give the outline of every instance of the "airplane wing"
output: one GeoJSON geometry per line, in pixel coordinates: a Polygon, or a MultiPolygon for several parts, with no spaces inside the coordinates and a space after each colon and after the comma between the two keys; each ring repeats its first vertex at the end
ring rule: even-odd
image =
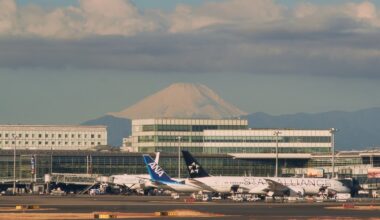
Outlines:
{"type": "Polygon", "coordinates": [[[216,191],[215,190],[211,188],[211,187],[204,183],[196,179],[195,179],[189,178],[191,179],[187,179],[187,180],[189,183],[194,185],[197,186],[202,189],[202,191],[212,192],[216,191]]]}
{"type": "Polygon", "coordinates": [[[144,177],[136,176],[137,179],[152,180],[150,178],[146,177],[144,177]]]}
{"type": "Polygon", "coordinates": [[[278,182],[271,179],[265,179],[266,183],[267,181],[268,186],[267,190],[274,193],[275,194],[283,194],[289,191],[290,189],[290,188],[278,182]]]}

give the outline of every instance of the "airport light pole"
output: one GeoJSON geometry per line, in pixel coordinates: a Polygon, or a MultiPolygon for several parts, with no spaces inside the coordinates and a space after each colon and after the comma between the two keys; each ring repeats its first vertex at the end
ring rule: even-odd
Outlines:
{"type": "Polygon", "coordinates": [[[180,179],[180,174],[181,164],[180,155],[181,155],[180,152],[181,145],[180,147],[181,141],[181,136],[179,136],[177,137],[178,141],[178,179],[180,179]]]}
{"type": "Polygon", "coordinates": [[[12,135],[14,142],[14,147],[13,168],[13,191],[12,189],[13,196],[16,192],[16,148],[18,136],[16,134],[12,134],[12,135]]]}
{"type": "Polygon", "coordinates": [[[51,145],[50,152],[50,174],[52,174],[53,164],[52,166],[53,162],[52,159],[53,161],[53,148],[51,145]]]}
{"type": "Polygon", "coordinates": [[[275,177],[278,177],[278,137],[281,132],[277,130],[273,132],[275,133],[274,134],[276,137],[276,158],[275,173],[275,177]]]}
{"type": "Polygon", "coordinates": [[[339,130],[335,128],[331,128],[330,130],[331,136],[331,143],[332,159],[332,178],[334,178],[335,174],[335,133],[339,130]]]}

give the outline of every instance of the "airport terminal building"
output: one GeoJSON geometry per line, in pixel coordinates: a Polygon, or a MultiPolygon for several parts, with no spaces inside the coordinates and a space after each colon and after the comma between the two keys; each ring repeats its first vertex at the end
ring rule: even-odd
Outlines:
{"type": "Polygon", "coordinates": [[[0,149],[12,149],[15,147],[18,149],[45,150],[83,150],[101,145],[107,145],[107,133],[106,126],[91,126],[69,125],[0,125],[0,149]]]}
{"type": "MultiPolygon", "coordinates": [[[[280,175],[285,176],[304,175],[308,168],[324,168],[323,176],[332,176],[331,163],[332,148],[334,144],[334,134],[331,129],[319,130],[277,129],[249,129],[247,120],[235,119],[214,120],[208,119],[164,119],[144,119],[132,121],[132,134],[130,138],[124,138],[130,152],[112,148],[95,148],[99,145],[107,145],[107,132],[105,126],[15,126],[6,125],[0,126],[0,182],[7,183],[11,182],[14,177],[13,166],[16,165],[16,179],[18,183],[44,182],[44,175],[50,173],[94,175],[133,174],[147,174],[142,158],[142,154],[161,151],[160,164],[171,176],[178,176],[178,148],[189,150],[208,171],[211,175],[246,176],[274,176],[275,170],[276,148],[278,153],[280,175]],[[16,162],[13,158],[16,145],[16,162]]],[[[335,174],[344,177],[356,177],[366,181],[368,167],[380,167],[380,150],[375,151],[340,152],[335,155],[335,174]]],[[[181,177],[187,177],[186,167],[182,161],[181,166],[181,177]]]]}
{"type": "Polygon", "coordinates": [[[178,152],[178,147],[180,147],[194,153],[215,154],[224,154],[228,153],[241,154],[250,154],[250,158],[255,155],[260,158],[267,157],[273,157],[277,147],[281,157],[291,157],[297,155],[297,158],[310,158],[310,154],[328,154],[331,152],[332,140],[332,133],[330,129],[324,130],[306,130],[284,129],[248,129],[248,120],[236,119],[228,119],[222,120],[214,119],[142,119],[142,120],[132,120],[132,134],[130,139],[124,139],[132,142],[129,144],[134,152],[160,152],[173,153],[178,152]]]}
{"type": "MultiPolygon", "coordinates": [[[[147,172],[142,157],[142,153],[134,152],[112,151],[80,150],[73,151],[61,150],[18,150],[16,153],[16,180],[18,184],[29,184],[33,182],[44,183],[44,174],[57,173],[65,175],[78,174],[100,176],[98,175],[129,174],[146,174],[147,172]]],[[[193,154],[210,174],[216,176],[222,175],[229,176],[273,176],[275,168],[274,160],[267,158],[257,159],[237,158],[230,154],[193,154]]],[[[380,167],[380,150],[373,151],[347,152],[337,153],[335,159],[335,173],[340,177],[354,177],[359,179],[363,183],[367,183],[367,170],[371,167],[380,167]]],[[[280,176],[306,175],[308,168],[324,168],[323,176],[327,177],[331,176],[331,157],[329,158],[325,155],[313,155],[308,159],[280,159],[280,176]]],[[[0,185],[8,183],[9,186],[13,180],[14,150],[0,150],[0,185]]],[[[161,153],[159,164],[173,177],[178,176],[178,158],[177,154],[165,153],[161,153]]],[[[181,177],[187,177],[187,172],[185,164],[181,160],[181,177]]],[[[380,187],[380,182],[377,178],[377,187],[380,187]]],[[[63,177],[62,182],[66,182],[63,177]]],[[[153,158],[155,154],[151,154],[153,158]]]]}

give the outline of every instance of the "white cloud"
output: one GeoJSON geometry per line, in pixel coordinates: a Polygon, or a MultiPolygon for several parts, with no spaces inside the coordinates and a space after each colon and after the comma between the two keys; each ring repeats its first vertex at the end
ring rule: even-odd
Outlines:
{"type": "Polygon", "coordinates": [[[292,74],[297,73],[308,74],[363,75],[371,77],[380,77],[378,70],[380,66],[380,26],[378,9],[371,2],[351,3],[324,6],[311,3],[302,3],[293,8],[287,8],[275,1],[259,0],[238,0],[210,2],[197,6],[179,5],[172,11],[167,12],[158,10],[140,11],[130,1],[124,0],[105,1],[101,0],[80,0],[78,6],[63,7],[48,10],[38,6],[17,6],[14,0],[0,0],[0,37],[0,63],[0,67],[30,67],[63,68],[67,67],[80,68],[112,68],[125,71],[182,72],[218,72],[222,71],[282,74],[292,74]]]}
{"type": "Polygon", "coordinates": [[[153,11],[140,11],[128,0],[114,0],[110,1],[98,0],[79,0],[79,5],[75,7],[71,6],[51,9],[44,9],[38,6],[17,6],[14,0],[0,0],[0,36],[36,36],[46,38],[82,38],[88,36],[103,36],[107,35],[120,36],[129,36],[141,33],[163,31],[167,33],[187,33],[209,28],[213,30],[228,27],[237,30],[245,30],[253,33],[270,30],[274,30],[321,31],[329,28],[338,18],[347,22],[357,23],[353,27],[344,26],[348,30],[358,29],[358,24],[362,25],[360,29],[380,28],[380,19],[378,15],[376,6],[372,3],[367,1],[360,3],[350,3],[338,5],[321,6],[310,3],[301,3],[294,8],[287,8],[282,5],[271,0],[236,0],[212,2],[206,2],[200,6],[178,5],[173,12],[153,11]]]}
{"type": "Polygon", "coordinates": [[[0,34],[4,34],[12,32],[12,29],[14,25],[16,12],[17,12],[17,7],[16,3],[12,0],[0,0],[0,34]]]}
{"type": "Polygon", "coordinates": [[[88,36],[118,35],[127,36],[146,31],[152,31],[156,28],[154,22],[148,18],[141,16],[136,7],[126,0],[114,0],[110,1],[96,0],[81,0],[78,7],[69,6],[69,7],[56,8],[52,10],[47,10],[35,5],[18,8],[14,0],[0,0],[0,35],[7,36],[27,36],[25,37],[36,36],[46,38],[78,38],[88,36]]]}
{"type": "Polygon", "coordinates": [[[168,21],[170,24],[169,32],[184,32],[191,31],[216,25],[230,25],[238,27],[245,26],[251,28],[257,25],[261,25],[272,22],[278,21],[283,18],[283,7],[271,1],[265,0],[232,0],[230,1],[206,3],[198,7],[192,7],[184,5],[178,6],[175,11],[168,16],[168,21]]]}
{"type": "Polygon", "coordinates": [[[80,6],[81,14],[84,18],[84,24],[83,31],[88,34],[101,35],[122,35],[126,36],[134,34],[145,31],[152,31],[156,28],[153,22],[141,16],[136,7],[132,5],[129,1],[119,0],[108,1],[100,0],[80,0],[80,6]]]}

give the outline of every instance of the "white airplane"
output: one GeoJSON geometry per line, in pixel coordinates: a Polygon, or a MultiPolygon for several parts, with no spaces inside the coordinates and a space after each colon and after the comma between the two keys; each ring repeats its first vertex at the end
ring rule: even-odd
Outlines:
{"type": "Polygon", "coordinates": [[[168,175],[166,173],[149,155],[145,154],[146,155],[143,155],[145,165],[146,165],[148,172],[150,176],[150,179],[155,186],[162,189],[178,192],[197,192],[202,191],[202,188],[196,185],[189,183],[187,179],[185,180],[175,180],[173,179],[168,175]]]}
{"type": "MultiPolygon", "coordinates": [[[[134,174],[136,175],[130,174],[123,174],[119,175],[112,175],[108,177],[100,177],[97,182],[101,182],[120,186],[125,187],[129,190],[145,190],[155,188],[155,185],[151,183],[150,178],[150,176],[146,174],[134,174]]],[[[158,163],[160,155],[160,152],[156,152],[155,162],[158,163]]]]}
{"type": "Polygon", "coordinates": [[[182,151],[187,167],[189,174],[191,178],[189,182],[200,187],[205,191],[223,193],[230,193],[231,191],[261,195],[266,196],[292,196],[315,195],[319,194],[327,189],[336,193],[347,193],[351,192],[350,187],[345,182],[334,179],[320,178],[304,178],[282,177],[269,177],[225,176],[210,176],[197,161],[188,151],[182,151]]]}

